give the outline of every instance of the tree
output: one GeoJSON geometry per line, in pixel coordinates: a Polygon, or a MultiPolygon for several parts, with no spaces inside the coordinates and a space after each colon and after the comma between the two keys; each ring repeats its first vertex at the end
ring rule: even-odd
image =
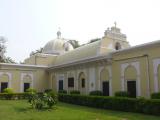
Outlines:
{"type": "Polygon", "coordinates": [[[68,42],[74,47],[72,48],[76,48],[80,47],[80,45],[78,41],[74,40],[69,40],[68,42]]]}
{"type": "Polygon", "coordinates": [[[5,63],[16,63],[11,57],[7,57],[5,56],[6,50],[6,44],[5,46],[6,41],[7,41],[5,37],[1,36],[0,37],[0,62],[5,63]]]}
{"type": "Polygon", "coordinates": [[[6,45],[5,47],[6,39],[4,37],[0,36],[0,62],[4,62],[4,54],[6,51],[6,45]]]}
{"type": "Polygon", "coordinates": [[[91,39],[89,43],[92,43],[100,40],[100,38],[94,38],[96,39],[91,39]]]}
{"type": "Polygon", "coordinates": [[[42,47],[36,50],[31,52],[30,55],[30,56],[34,55],[38,53],[42,53],[43,49],[42,47]]]}

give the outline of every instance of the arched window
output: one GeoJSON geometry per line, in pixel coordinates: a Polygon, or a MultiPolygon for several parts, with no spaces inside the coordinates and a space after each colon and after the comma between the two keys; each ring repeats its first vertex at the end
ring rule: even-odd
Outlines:
{"type": "Polygon", "coordinates": [[[115,50],[117,50],[121,49],[121,45],[118,41],[115,45],[115,50]]]}

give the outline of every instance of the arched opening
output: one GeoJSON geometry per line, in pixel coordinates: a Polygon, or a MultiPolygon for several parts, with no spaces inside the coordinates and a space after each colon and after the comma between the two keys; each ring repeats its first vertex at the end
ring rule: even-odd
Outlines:
{"type": "Polygon", "coordinates": [[[86,94],[86,80],[84,72],[81,72],[79,75],[78,81],[78,85],[79,89],[82,94],[86,94]]]}
{"type": "Polygon", "coordinates": [[[137,95],[137,82],[136,84],[137,74],[136,69],[132,66],[128,66],[125,70],[124,76],[125,78],[125,87],[127,91],[128,92],[130,97],[136,97],[137,95]]]}
{"type": "Polygon", "coordinates": [[[101,83],[100,81],[100,87],[102,91],[104,96],[109,96],[109,71],[105,69],[103,69],[100,73],[100,79],[101,83]]]}
{"type": "Polygon", "coordinates": [[[160,66],[159,64],[157,72],[158,74],[157,73],[158,77],[158,87],[160,92],[160,66]]]}
{"type": "Polygon", "coordinates": [[[121,48],[121,44],[118,42],[116,42],[115,46],[115,50],[120,50],[121,48]]]}
{"type": "Polygon", "coordinates": [[[10,77],[6,74],[3,74],[0,78],[0,83],[1,81],[0,86],[0,92],[3,92],[5,88],[8,88],[9,78],[10,77]]]}
{"type": "Polygon", "coordinates": [[[25,91],[29,88],[31,88],[32,80],[31,76],[27,75],[26,74],[23,78],[23,92],[27,92],[25,91]]]}

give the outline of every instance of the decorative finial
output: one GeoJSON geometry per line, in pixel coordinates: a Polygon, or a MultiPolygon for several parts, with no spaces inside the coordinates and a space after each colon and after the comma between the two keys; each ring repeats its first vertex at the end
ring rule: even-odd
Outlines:
{"type": "Polygon", "coordinates": [[[117,24],[116,21],[114,23],[116,29],[117,24]]]}
{"type": "Polygon", "coordinates": [[[62,37],[61,36],[60,27],[58,28],[59,30],[57,32],[57,37],[58,39],[62,37]]]}

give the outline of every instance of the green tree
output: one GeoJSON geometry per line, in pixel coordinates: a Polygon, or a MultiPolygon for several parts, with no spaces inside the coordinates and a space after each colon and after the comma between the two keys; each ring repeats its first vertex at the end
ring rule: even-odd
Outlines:
{"type": "Polygon", "coordinates": [[[74,40],[69,40],[68,42],[74,47],[72,48],[76,48],[80,47],[80,45],[78,41],[74,40]]]}
{"type": "Polygon", "coordinates": [[[5,56],[6,50],[6,44],[5,44],[7,40],[6,39],[5,37],[1,36],[0,37],[0,62],[5,63],[16,63],[11,57],[7,57],[5,56]]]}
{"type": "Polygon", "coordinates": [[[42,53],[43,49],[42,47],[36,50],[31,52],[30,55],[30,56],[34,55],[38,53],[42,53]]]}

